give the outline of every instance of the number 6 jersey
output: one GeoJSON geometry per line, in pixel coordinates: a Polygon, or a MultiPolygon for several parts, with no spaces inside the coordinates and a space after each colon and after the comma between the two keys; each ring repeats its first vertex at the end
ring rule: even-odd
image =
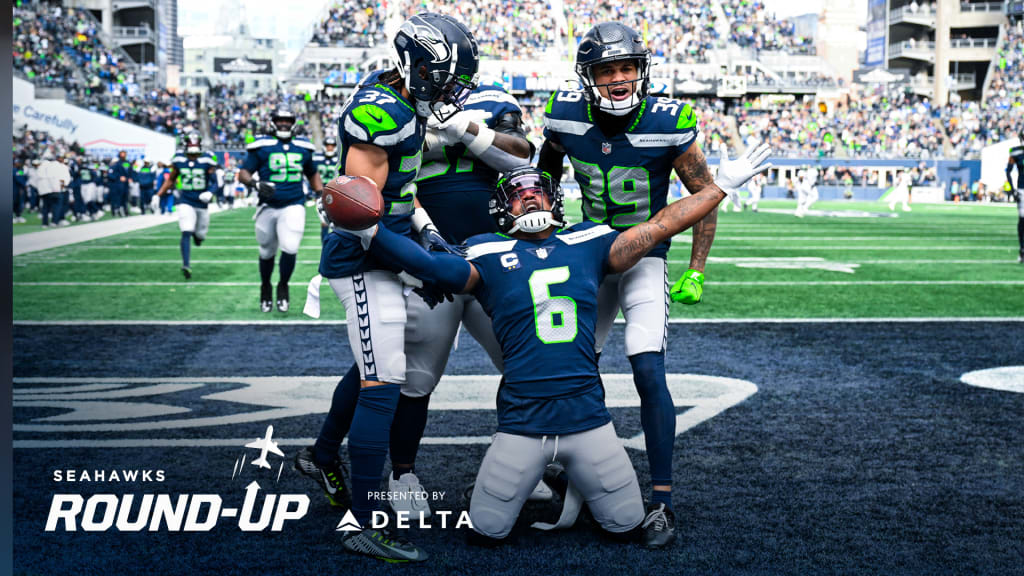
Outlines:
{"type": "MultiPolygon", "coordinates": [[[[544,136],[564,149],[575,171],[575,178],[582,190],[584,217],[591,221],[606,224],[619,231],[648,220],[666,205],[673,161],[691,146],[697,136],[696,115],[690,105],[669,98],[648,96],[641,104],[633,120],[624,131],[609,137],[595,124],[593,114],[581,91],[570,90],[553,93],[546,106],[544,136]]],[[[651,251],[648,256],[666,257],[669,241],[651,251]]]]}
{"type": "Polygon", "coordinates": [[[482,234],[470,238],[467,258],[477,269],[482,279],[473,293],[492,320],[494,332],[502,348],[504,363],[504,384],[499,390],[497,402],[498,431],[516,434],[568,434],[594,429],[610,421],[599,376],[595,350],[598,287],[606,274],[609,251],[618,233],[606,226],[585,222],[557,232],[544,240],[518,240],[502,234],[482,234]]]}

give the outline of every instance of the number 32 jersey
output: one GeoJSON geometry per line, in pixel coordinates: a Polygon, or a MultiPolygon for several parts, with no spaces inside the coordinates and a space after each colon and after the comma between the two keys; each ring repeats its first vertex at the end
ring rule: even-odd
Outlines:
{"type": "Polygon", "coordinates": [[[483,234],[470,238],[467,258],[477,269],[481,278],[474,294],[492,320],[494,332],[502,348],[504,363],[504,383],[499,390],[497,399],[498,431],[517,434],[567,434],[585,431],[604,425],[611,420],[605,404],[594,347],[598,288],[606,274],[610,248],[618,233],[606,226],[585,222],[557,232],[543,241],[518,240],[502,234],[483,234]]]}
{"type": "Polygon", "coordinates": [[[316,147],[310,142],[302,139],[294,138],[287,142],[282,142],[274,137],[262,136],[247,146],[247,156],[242,168],[253,174],[258,172],[260,181],[274,183],[276,187],[273,195],[267,203],[271,208],[280,208],[304,202],[303,175],[311,177],[317,170],[312,158],[316,147]]]}
{"type": "MultiPolygon", "coordinates": [[[[554,93],[546,105],[544,137],[564,148],[575,172],[575,177],[582,190],[584,217],[590,221],[606,224],[616,230],[623,230],[645,221],[666,206],[673,161],[691,146],[697,137],[697,118],[691,106],[669,98],[648,96],[642,103],[633,121],[626,130],[611,137],[606,136],[595,123],[592,112],[581,91],[569,90],[554,93]]],[[[649,256],[666,257],[669,241],[651,251],[649,256]]]]}

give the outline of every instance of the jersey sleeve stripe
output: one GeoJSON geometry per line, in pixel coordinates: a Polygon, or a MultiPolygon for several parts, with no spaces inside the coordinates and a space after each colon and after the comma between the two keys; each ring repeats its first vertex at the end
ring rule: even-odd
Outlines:
{"type": "Polygon", "coordinates": [[[466,259],[470,261],[486,255],[512,251],[517,241],[513,239],[508,241],[500,241],[483,243],[472,246],[468,248],[466,259]]]}
{"type": "Polygon", "coordinates": [[[315,146],[310,142],[303,140],[293,139],[293,143],[298,147],[314,151],[316,150],[315,146]]]}
{"type": "Polygon", "coordinates": [[[499,102],[509,104],[518,108],[519,108],[518,102],[510,95],[504,92],[498,91],[487,91],[482,93],[472,93],[467,99],[465,103],[466,106],[473,104],[485,102],[499,102]]]}
{"type": "Polygon", "coordinates": [[[276,144],[276,139],[266,138],[263,138],[255,140],[246,147],[247,150],[257,149],[264,146],[270,146],[276,144]]]}
{"type": "Polygon", "coordinates": [[[414,116],[397,132],[391,134],[374,137],[370,143],[383,147],[395,145],[414,135],[416,131],[417,121],[414,116]]]}
{"type": "Polygon", "coordinates": [[[578,244],[616,232],[615,230],[606,225],[598,225],[587,229],[569,233],[556,235],[557,238],[568,245],[573,245],[578,244]]]}
{"type": "Polygon", "coordinates": [[[632,146],[639,148],[643,148],[685,145],[690,142],[696,137],[696,132],[693,130],[685,132],[664,134],[650,133],[627,133],[626,136],[632,146]]]}
{"type": "Polygon", "coordinates": [[[592,124],[585,122],[570,120],[556,119],[545,116],[545,122],[546,126],[553,131],[568,134],[580,136],[586,134],[592,126],[592,124]]]}

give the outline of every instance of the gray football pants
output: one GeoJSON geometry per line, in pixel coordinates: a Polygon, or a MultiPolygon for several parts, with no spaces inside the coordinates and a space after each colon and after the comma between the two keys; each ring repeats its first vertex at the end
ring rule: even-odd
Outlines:
{"type": "Polygon", "coordinates": [[[606,530],[617,533],[629,531],[643,522],[644,509],[640,490],[634,468],[611,423],[580,433],[557,436],[531,436],[497,433],[479,469],[470,506],[470,516],[474,531],[497,540],[506,537],[512,529],[523,505],[541,478],[548,463],[558,461],[564,465],[570,482],[579,491],[596,521],[606,530]]]}

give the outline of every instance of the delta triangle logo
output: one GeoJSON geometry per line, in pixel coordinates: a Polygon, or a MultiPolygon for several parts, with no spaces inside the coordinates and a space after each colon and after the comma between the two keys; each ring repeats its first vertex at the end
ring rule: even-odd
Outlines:
{"type": "Polygon", "coordinates": [[[342,531],[349,532],[362,530],[362,528],[354,516],[351,510],[348,510],[343,517],[337,526],[335,531],[342,531]]]}

